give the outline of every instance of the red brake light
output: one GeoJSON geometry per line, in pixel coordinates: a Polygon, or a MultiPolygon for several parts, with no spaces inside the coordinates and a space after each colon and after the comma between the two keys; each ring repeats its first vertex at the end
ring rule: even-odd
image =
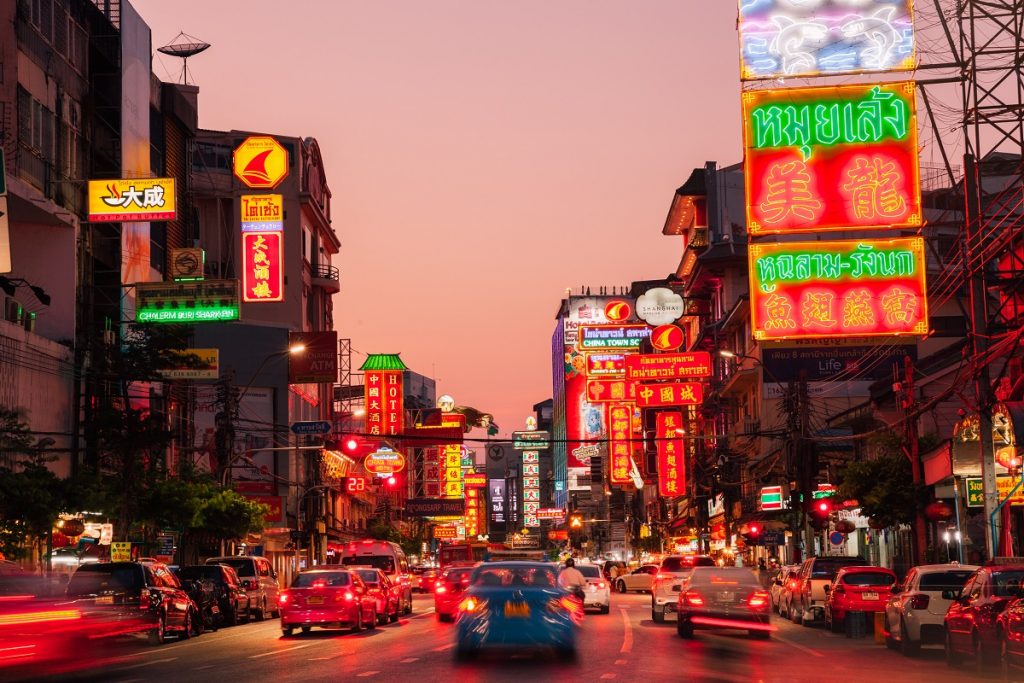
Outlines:
{"type": "Polygon", "coordinates": [[[287,605],[290,599],[290,595],[286,592],[279,593],[279,605],[287,605]]]}
{"type": "Polygon", "coordinates": [[[797,581],[795,580],[790,580],[788,586],[790,590],[795,590],[797,586],[797,581]]]}
{"type": "Polygon", "coordinates": [[[354,594],[350,591],[346,591],[344,594],[343,599],[346,601],[353,601],[354,599],[354,594]]]}
{"type": "Polygon", "coordinates": [[[447,592],[447,588],[443,585],[439,583],[436,588],[435,592],[439,594],[442,594],[447,592]]]}
{"type": "Polygon", "coordinates": [[[766,607],[769,603],[770,598],[769,594],[762,591],[757,591],[749,598],[748,605],[753,608],[761,608],[766,607]]]}
{"type": "Polygon", "coordinates": [[[928,608],[930,600],[929,596],[925,594],[919,594],[912,596],[909,602],[909,608],[915,610],[924,610],[928,608]]]}
{"type": "Polygon", "coordinates": [[[597,589],[602,589],[606,588],[607,584],[603,581],[599,581],[597,584],[597,589]]]}
{"type": "Polygon", "coordinates": [[[459,606],[460,610],[466,612],[471,613],[482,609],[485,603],[483,601],[473,597],[467,597],[459,606]]]}
{"type": "Polygon", "coordinates": [[[704,605],[704,599],[700,594],[694,591],[688,591],[683,594],[683,599],[687,605],[700,607],[704,605]]]}

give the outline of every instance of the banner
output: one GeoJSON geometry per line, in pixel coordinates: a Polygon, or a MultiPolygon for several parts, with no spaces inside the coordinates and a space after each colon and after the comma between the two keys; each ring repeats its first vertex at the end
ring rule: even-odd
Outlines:
{"type": "Polygon", "coordinates": [[[709,377],[713,374],[710,353],[702,351],[686,353],[656,354],[635,354],[626,357],[626,373],[627,379],[636,380],[666,380],[701,377],[709,377]]]}
{"type": "Polygon", "coordinates": [[[279,232],[242,233],[243,277],[243,302],[281,302],[284,298],[283,233],[279,232]]]}
{"type": "Polygon", "coordinates": [[[609,477],[612,485],[625,485],[630,483],[632,440],[632,409],[630,404],[620,403],[614,403],[609,406],[608,413],[608,424],[610,459],[609,477]]]}

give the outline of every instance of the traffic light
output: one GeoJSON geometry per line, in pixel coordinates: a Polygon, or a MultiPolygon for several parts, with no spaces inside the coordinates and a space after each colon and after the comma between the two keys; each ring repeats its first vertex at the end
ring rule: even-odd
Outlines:
{"type": "Polygon", "coordinates": [[[751,524],[747,525],[746,529],[742,532],[742,536],[748,545],[757,545],[762,530],[760,525],[756,523],[751,524]]]}
{"type": "Polygon", "coordinates": [[[328,450],[338,450],[353,459],[360,460],[369,454],[379,449],[379,443],[364,436],[353,434],[341,434],[335,439],[330,439],[325,442],[325,448],[328,450]]]}
{"type": "Polygon", "coordinates": [[[583,518],[582,514],[578,513],[574,513],[569,516],[569,528],[575,530],[579,530],[583,528],[583,518]]]}
{"type": "Polygon", "coordinates": [[[816,529],[821,530],[825,527],[832,512],[832,501],[823,498],[814,500],[812,502],[810,513],[812,526],[816,529]]]}

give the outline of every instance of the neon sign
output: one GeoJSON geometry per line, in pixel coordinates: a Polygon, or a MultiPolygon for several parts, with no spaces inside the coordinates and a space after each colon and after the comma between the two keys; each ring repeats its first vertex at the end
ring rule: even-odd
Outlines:
{"type": "Polygon", "coordinates": [[[587,401],[591,403],[602,403],[628,401],[635,401],[635,384],[632,380],[620,379],[594,379],[587,381],[587,401]]]}
{"type": "Polygon", "coordinates": [[[681,412],[659,412],[656,416],[656,425],[659,495],[666,497],[676,497],[682,495],[685,491],[685,466],[684,453],[681,439],[677,438],[678,430],[683,428],[683,417],[681,412]]]}
{"type": "MultiPolygon", "coordinates": [[[[388,436],[401,434],[404,414],[403,397],[403,372],[399,370],[365,370],[364,380],[365,384],[366,423],[368,434],[375,436],[388,436]]],[[[457,444],[454,449],[460,449],[457,444]]]]}
{"type": "Polygon", "coordinates": [[[580,326],[578,345],[581,350],[606,349],[638,349],[642,341],[650,336],[651,330],[647,325],[610,325],[592,326],[586,325],[580,326]]]}
{"type": "Polygon", "coordinates": [[[241,195],[240,200],[241,211],[240,220],[241,232],[280,231],[284,230],[283,215],[283,196],[279,194],[269,194],[267,195],[241,195]]]}
{"type": "Polygon", "coordinates": [[[243,301],[251,303],[256,302],[280,302],[284,299],[283,250],[283,232],[247,232],[242,234],[243,268],[243,301]]]}
{"type": "Polygon", "coordinates": [[[753,337],[758,340],[881,335],[920,335],[928,332],[924,243],[922,238],[900,238],[888,240],[859,240],[751,245],[749,264],[753,337]]]}
{"type": "Polygon", "coordinates": [[[665,384],[641,384],[637,390],[637,406],[643,408],[650,408],[689,405],[700,405],[703,401],[703,385],[695,382],[678,382],[665,384]]]}
{"type": "Polygon", "coordinates": [[[747,80],[767,78],[905,70],[913,69],[915,64],[915,43],[912,0],[750,0],[740,0],[739,25],[741,56],[741,78],[747,80]]]}
{"type": "Polygon", "coordinates": [[[614,485],[624,485],[630,483],[631,458],[632,414],[632,405],[624,403],[616,403],[609,406],[608,415],[608,423],[610,462],[610,482],[614,485]]]}
{"type": "Polygon", "coordinates": [[[710,353],[703,351],[696,352],[665,354],[634,354],[626,357],[626,375],[629,380],[662,380],[701,377],[709,377],[713,374],[710,353]]]}
{"type": "Polygon", "coordinates": [[[591,377],[624,376],[625,372],[625,355],[614,353],[591,353],[586,355],[586,376],[591,377]]]}
{"type": "Polygon", "coordinates": [[[751,235],[775,233],[872,228],[890,228],[897,225],[918,226],[922,223],[917,143],[917,129],[914,83],[905,83],[752,91],[743,93],[745,154],[745,182],[748,230],[751,235]]]}

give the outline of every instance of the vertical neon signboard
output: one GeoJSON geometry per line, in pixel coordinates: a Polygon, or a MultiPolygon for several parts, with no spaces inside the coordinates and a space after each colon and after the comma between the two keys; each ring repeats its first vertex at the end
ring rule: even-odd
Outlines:
{"type": "Polygon", "coordinates": [[[677,430],[683,429],[683,416],[681,412],[675,411],[656,413],[656,427],[658,470],[658,480],[659,494],[664,497],[676,497],[682,495],[685,491],[685,467],[684,450],[682,446],[682,439],[678,438],[677,430]]]}
{"type": "Polygon", "coordinates": [[[745,163],[744,173],[748,231],[751,235],[914,226],[922,225],[918,156],[915,87],[912,81],[886,84],[751,91],[743,92],[745,163]]]}
{"type": "Polygon", "coordinates": [[[374,436],[389,436],[402,434],[404,412],[403,401],[403,372],[394,370],[366,370],[364,377],[367,433],[374,436]]]}
{"type": "Polygon", "coordinates": [[[523,514],[525,527],[540,527],[538,514],[540,507],[540,466],[539,451],[523,451],[522,457],[523,477],[523,514]]]}
{"type": "Polygon", "coordinates": [[[283,232],[248,232],[242,234],[243,270],[243,301],[248,303],[263,302],[279,302],[283,300],[283,232]]]}
{"type": "MultiPolygon", "coordinates": [[[[462,464],[463,447],[459,444],[449,444],[441,447],[442,466],[444,487],[443,498],[463,498],[465,491],[464,486],[462,464]]],[[[465,430],[466,418],[463,413],[442,413],[441,427],[458,427],[465,430]]]]}
{"type": "Polygon", "coordinates": [[[627,403],[614,403],[609,405],[607,413],[608,417],[608,422],[610,469],[610,482],[614,485],[625,485],[631,482],[630,472],[632,468],[631,458],[632,416],[632,405],[627,403]]]}
{"type": "Polygon", "coordinates": [[[739,26],[741,57],[741,78],[745,80],[769,78],[909,70],[915,66],[915,43],[913,19],[913,0],[740,0],[739,26]]]}
{"type": "Polygon", "coordinates": [[[924,242],[923,238],[899,238],[887,240],[852,240],[821,242],[795,242],[772,244],[753,244],[749,246],[750,305],[753,336],[758,340],[885,335],[922,335],[928,332],[924,242]]]}

